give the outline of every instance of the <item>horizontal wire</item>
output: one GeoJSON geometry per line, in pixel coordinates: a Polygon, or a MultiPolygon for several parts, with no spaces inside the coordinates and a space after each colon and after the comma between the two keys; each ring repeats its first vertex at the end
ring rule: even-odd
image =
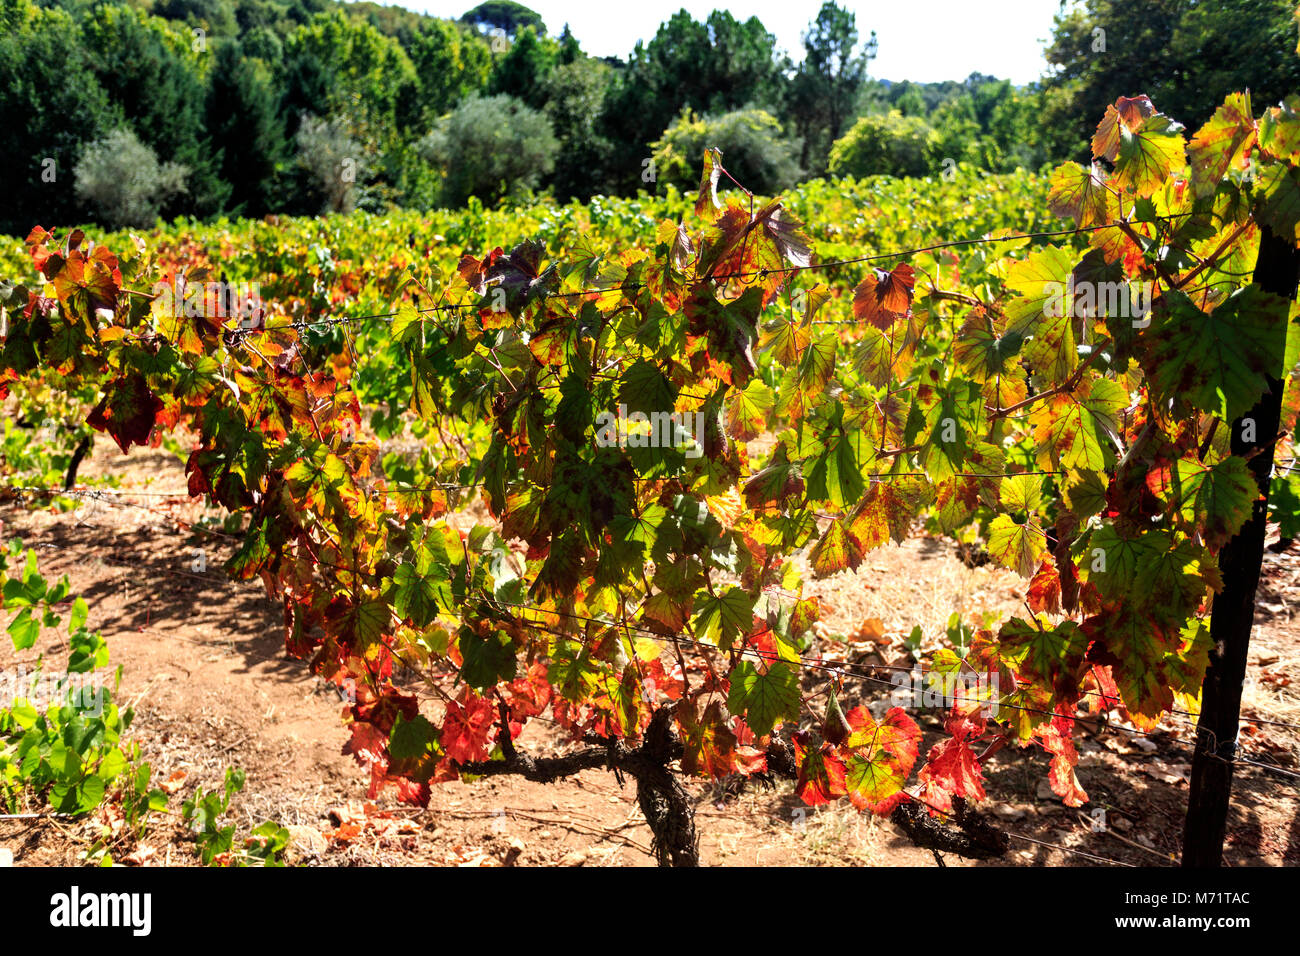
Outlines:
{"type": "Polygon", "coordinates": [[[1048,238],[1096,231],[1108,228],[1117,228],[1123,225],[1140,225],[1145,222],[1184,218],[1196,214],[1189,212],[1155,217],[1149,220],[1118,220],[1084,227],[1078,226],[1066,229],[999,236],[988,236],[958,240],[951,240],[926,246],[886,253],[867,255],[826,262],[812,263],[806,266],[793,266],[716,275],[714,279],[740,278],[814,269],[827,268],[909,256],[920,253],[958,246],[988,242],[1011,242],[1026,239],[1048,238]]]}
{"type": "MultiPolygon", "coordinates": [[[[1089,226],[1049,231],[1019,233],[1005,236],[985,236],[944,242],[913,248],[814,263],[803,266],[792,266],[736,272],[706,277],[716,280],[724,280],[823,269],[904,257],[951,247],[992,242],[1011,242],[1074,235],[1127,225],[1140,225],[1145,222],[1166,221],[1195,215],[1190,212],[1156,217],[1150,220],[1118,220],[1089,226]]],[[[346,316],[315,319],[300,319],[245,328],[221,326],[220,331],[233,335],[257,334],[284,329],[304,329],[322,325],[347,324],[377,319],[390,319],[399,316],[399,310],[360,316],[346,316]]],[[[613,285],[600,288],[589,288],[566,292],[544,292],[532,298],[545,299],[632,292],[644,287],[644,283],[631,283],[626,286],[613,285]]],[[[481,303],[465,303],[461,302],[415,308],[418,314],[481,308],[481,303]]],[[[823,320],[820,324],[841,324],[823,320]]]]}
{"type": "MultiPolygon", "coordinates": [[[[629,622],[610,622],[537,606],[497,601],[497,605],[587,621],[601,625],[611,630],[635,631],[665,645],[682,645],[725,653],[719,646],[687,637],[678,636],[670,637],[629,622]]],[[[774,655],[769,655],[756,648],[745,646],[736,651],[742,657],[747,656],[769,664],[778,662],[797,663],[801,669],[820,670],[830,675],[859,680],[883,686],[896,687],[894,682],[799,655],[796,662],[774,655]]],[[[1064,718],[1071,721],[1084,720],[1089,718],[987,699],[959,697],[945,694],[945,701],[972,703],[989,707],[1006,708],[1053,718],[1064,718]]],[[[159,570],[176,576],[205,581],[217,586],[231,586],[238,583],[228,578],[161,567],[150,570],[159,570]]],[[[1300,774],[1273,765],[1252,760],[1244,756],[1235,756],[1229,761],[1246,765],[1293,779],[1300,779],[1300,774]]],[[[1103,714],[1103,727],[1108,730],[1148,738],[1160,736],[1167,731],[1144,731],[1117,725],[1105,720],[1103,714]]],[[[521,620],[523,625],[562,637],[569,637],[572,633],[550,629],[536,621],[521,620]]],[[[1265,723],[1290,727],[1298,726],[1240,716],[1238,722],[1253,723],[1265,723]]],[[[898,665],[866,665],[849,663],[844,666],[884,669],[900,669],[898,665]]],[[[135,567],[135,565],[113,561],[105,561],[108,565],[118,567],[135,567]]],[[[1107,702],[1123,703],[1119,699],[1105,694],[1098,694],[1107,702]]],[[[112,505],[122,507],[141,507],[122,502],[106,501],[112,505]]],[[[417,669],[399,656],[395,655],[404,665],[418,673],[417,669]]],[[[1169,714],[1188,714],[1170,709],[1169,714]]],[[[353,570],[340,566],[328,565],[343,570],[353,570]]],[[[932,669],[922,674],[940,673],[932,669]]],[[[327,563],[313,560],[318,566],[327,563]]],[[[173,516],[157,513],[164,518],[173,516]]]]}
{"type": "Polygon", "coordinates": [[[1134,868],[1136,864],[1120,861],[1079,850],[1025,836],[1003,829],[1002,831],[1010,837],[1026,842],[1080,856],[1087,859],[1116,866],[1134,868]]]}
{"type": "MultiPolygon", "coordinates": [[[[240,540],[238,536],[195,525],[175,516],[139,505],[105,498],[103,502],[112,506],[136,509],[182,525],[188,532],[205,533],[233,541],[240,540]]],[[[629,625],[532,605],[496,602],[501,605],[546,614],[553,614],[598,624],[615,629],[629,625]]],[[[633,624],[631,628],[654,639],[667,643],[674,642],[703,647],[723,652],[718,646],[684,637],[669,637],[647,628],[633,624]]],[[[890,682],[852,671],[835,670],[834,666],[800,656],[800,662],[810,667],[824,669],[833,674],[894,685],[890,682]]],[[[878,664],[857,664],[847,661],[845,666],[868,668],[906,673],[917,673],[919,668],[900,665],[878,664]]],[[[1300,730],[1300,724],[1243,716],[1239,716],[1241,722],[1260,724],[1300,730]]],[[[190,572],[174,572],[186,576],[210,581],[215,584],[229,584],[228,578],[197,574],[190,572]]],[[[1123,703],[1120,698],[1098,691],[1080,691],[1085,696],[1100,697],[1108,703],[1123,703]]],[[[96,492],[58,491],[51,489],[22,489],[43,492],[56,495],[65,494],[77,495],[81,494],[96,495],[96,492]]],[[[1165,713],[1198,719],[1200,714],[1169,708],[1165,713]]],[[[784,660],[779,657],[765,657],[760,650],[750,648],[745,650],[759,655],[758,659],[770,662],[784,660]]],[[[354,570],[313,559],[312,563],[349,571],[354,570]]],[[[1122,728],[1113,728],[1152,737],[1160,732],[1144,732],[1122,728]]],[[[926,675],[945,672],[933,670],[919,669],[919,673],[926,675]]],[[[1065,716],[1069,719],[1087,719],[1055,714],[1051,716],[1065,716]]],[[[1049,714],[1044,711],[1029,710],[1034,713],[1049,714]]],[[[969,702],[988,702],[972,698],[969,702]]],[[[535,622],[524,621],[531,626],[537,626],[535,622]]],[[[1029,681],[1022,681],[1022,685],[1030,685],[1029,681]]],[[[566,631],[559,636],[568,636],[566,631]]]]}

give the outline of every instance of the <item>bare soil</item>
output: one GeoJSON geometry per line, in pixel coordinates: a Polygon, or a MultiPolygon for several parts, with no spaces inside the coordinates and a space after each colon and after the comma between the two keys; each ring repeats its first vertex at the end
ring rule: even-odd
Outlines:
{"type": "MultiPolygon", "coordinates": [[[[0,538],[20,537],[38,549],[46,578],[66,574],[90,605],[90,623],[106,636],[114,664],[123,668],[119,699],[135,706],[131,733],[160,781],[170,781],[172,812],[155,822],[139,846],[126,846],[116,861],[143,865],[197,865],[192,835],[180,824],[180,802],[196,788],[217,789],[228,766],[248,773],[232,810],[242,832],[269,818],[291,827],[293,860],[306,865],[653,865],[651,837],[634,798],[610,773],[590,771],[553,786],[509,778],[436,786],[428,809],[408,808],[384,796],[368,802],[366,772],[341,752],[347,734],[335,691],[283,651],[282,611],[257,584],[227,581],[219,568],[229,551],[217,538],[195,538],[173,520],[196,521],[201,506],[130,498],[142,507],[90,503],[73,513],[0,506],[0,538]]],[[[1100,729],[1079,731],[1080,779],[1093,802],[1081,810],[1069,809],[1046,786],[1047,760],[1039,749],[999,752],[986,764],[988,811],[1011,836],[1012,852],[993,864],[973,864],[950,856],[947,865],[1173,865],[1179,851],[1191,758],[1191,718],[1174,717],[1151,739],[1100,729]],[[1108,826],[1095,830],[1092,811],[1104,807],[1108,826]]],[[[810,584],[822,602],[826,654],[862,653],[831,638],[878,618],[890,643],[878,652],[889,663],[906,662],[903,637],[918,623],[930,642],[942,635],[950,613],[1023,611],[1019,578],[989,566],[968,568],[952,549],[938,538],[874,551],[859,571],[810,584]]],[[[816,812],[803,807],[787,783],[772,789],[688,784],[695,799],[703,862],[711,865],[937,865],[930,852],[916,848],[887,821],[860,814],[845,802],[816,812]]],[[[1300,553],[1266,554],[1244,713],[1258,719],[1300,726],[1300,553]]],[[[1230,865],[1296,865],[1300,862],[1296,778],[1251,766],[1238,767],[1226,850],[1230,865]]],[[[0,819],[0,843],[20,865],[78,864],[105,824],[100,820],[0,819]]],[[[185,488],[182,464],[164,450],[137,449],[125,459],[103,442],[83,468],[83,476],[116,473],[124,490],[176,491],[185,488]]],[[[1295,726],[1252,724],[1242,730],[1248,758],[1294,772],[1300,769],[1300,735],[1295,726]]],[[[40,654],[59,661],[58,640],[42,638],[41,646],[16,655],[8,641],[0,643],[0,668],[31,662],[40,654]]],[[[537,753],[567,744],[546,724],[530,723],[519,745],[537,753]]],[[[934,717],[919,717],[928,737],[937,737],[934,717]]]]}

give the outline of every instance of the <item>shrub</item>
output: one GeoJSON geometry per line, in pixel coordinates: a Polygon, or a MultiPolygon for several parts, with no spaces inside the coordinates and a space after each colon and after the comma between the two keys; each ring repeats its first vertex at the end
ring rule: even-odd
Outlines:
{"type": "Polygon", "coordinates": [[[862,116],[831,148],[829,171],[836,176],[862,177],[872,175],[921,176],[935,171],[939,135],[923,119],[894,110],[884,114],[862,116]]]}
{"type": "Polygon", "coordinates": [[[798,162],[800,140],[785,137],[781,124],[775,117],[761,109],[745,109],[696,119],[692,113],[683,113],[651,146],[657,177],[686,189],[698,183],[701,156],[707,147],[716,147],[721,150],[725,166],[741,183],[758,193],[773,194],[797,183],[803,174],[798,162]]]}
{"type": "Polygon", "coordinates": [[[173,196],[185,193],[189,170],[185,165],[169,162],[160,164],[152,150],[141,142],[131,130],[123,128],[112,132],[87,147],[74,168],[75,191],[79,199],[90,207],[100,222],[113,227],[141,227],[152,225],[158,218],[161,208],[173,196]]]}
{"type": "Polygon", "coordinates": [[[358,201],[359,183],[365,171],[366,163],[362,145],[349,134],[345,121],[339,118],[327,120],[305,113],[295,138],[297,149],[297,163],[307,174],[310,181],[309,186],[323,198],[321,211],[347,213],[355,209],[358,201]]]}
{"type": "Polygon", "coordinates": [[[512,96],[472,97],[441,119],[419,145],[425,159],[440,169],[443,178],[442,199],[445,206],[461,206],[473,195],[488,205],[506,196],[520,196],[535,188],[544,176],[552,172],[559,147],[550,120],[512,96]]]}

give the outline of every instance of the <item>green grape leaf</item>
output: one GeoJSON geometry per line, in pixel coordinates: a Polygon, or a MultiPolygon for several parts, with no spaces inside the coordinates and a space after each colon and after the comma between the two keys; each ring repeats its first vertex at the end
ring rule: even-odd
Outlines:
{"type": "Polygon", "coordinates": [[[460,675],[469,686],[480,692],[485,692],[503,680],[511,680],[516,676],[517,659],[515,646],[506,635],[496,631],[489,631],[485,636],[468,627],[460,630],[459,646],[463,659],[460,675]]]}
{"type": "Polygon", "coordinates": [[[774,407],[775,397],[771,388],[759,378],[754,378],[740,391],[734,393],[726,410],[726,420],[728,431],[732,436],[742,441],[748,441],[757,437],[766,430],[769,417],[774,407]]]}
{"type": "Polygon", "coordinates": [[[392,580],[394,585],[394,609],[401,618],[408,620],[416,627],[422,628],[432,624],[439,610],[437,584],[431,574],[421,574],[413,565],[404,563],[397,568],[392,580]]]}
{"type": "Polygon", "coordinates": [[[1030,622],[1015,617],[1004,623],[999,633],[1000,651],[1003,660],[1014,664],[1021,676],[1031,678],[1052,687],[1057,695],[1069,698],[1077,697],[1077,680],[1089,641],[1087,636],[1075,622],[1067,620],[1054,624],[1043,615],[1030,622]]]}
{"type": "Polygon", "coordinates": [[[863,558],[865,549],[854,534],[846,528],[841,519],[834,519],[827,528],[808,556],[816,577],[824,577],[848,569],[857,569],[863,558]]]}
{"type": "Polygon", "coordinates": [[[1007,515],[1001,514],[994,517],[990,525],[987,548],[994,560],[1026,578],[1032,577],[1047,549],[1045,532],[1032,519],[1019,524],[1007,515]]]}
{"type": "Polygon", "coordinates": [[[1232,538],[1251,515],[1254,503],[1259,499],[1259,489],[1245,459],[1234,455],[1210,466],[1194,458],[1185,458],[1173,463],[1160,462],[1147,473],[1146,482],[1153,494],[1171,510],[1185,529],[1201,531],[1208,546],[1216,550],[1232,538]]]}
{"type": "Polygon", "coordinates": [[[1229,423],[1247,412],[1267,389],[1266,375],[1277,375],[1286,343],[1288,306],[1284,300],[1264,292],[1253,284],[1234,292],[1209,315],[1202,311],[1184,294],[1172,290],[1165,295],[1166,308],[1156,310],[1152,325],[1144,337],[1146,345],[1142,363],[1158,400],[1174,401],[1213,413],[1229,423]]]}
{"type": "Polygon", "coordinates": [[[1063,469],[1098,472],[1105,471],[1114,458],[1113,447],[1121,430],[1120,413],[1128,406],[1128,394],[1123,385],[1097,376],[1080,382],[1073,392],[1057,394],[1036,406],[1030,417],[1038,447],[1039,461],[1044,470],[1063,469]]]}
{"type": "Polygon", "coordinates": [[[1281,106],[1266,109],[1260,119],[1258,136],[1260,145],[1268,154],[1293,166],[1300,165],[1300,98],[1293,94],[1287,97],[1281,106]]]}
{"type": "Polygon", "coordinates": [[[801,698],[798,670],[790,664],[782,661],[771,662],[761,673],[754,663],[742,659],[730,673],[730,687],[726,706],[733,715],[743,716],[754,733],[761,737],[770,733],[776,724],[783,720],[798,721],[801,698]]]}
{"type": "Polygon", "coordinates": [[[753,600],[747,592],[736,586],[730,586],[719,594],[711,594],[706,590],[697,591],[695,601],[696,611],[693,622],[696,639],[706,643],[715,644],[723,650],[729,649],[735,638],[749,632],[753,617],[753,600]]]}
{"type": "Polygon", "coordinates": [[[1114,200],[1113,196],[1106,188],[1103,174],[1094,166],[1087,169],[1072,161],[1057,167],[1050,178],[1048,198],[1049,208],[1053,214],[1065,218],[1072,218],[1080,228],[1110,221],[1114,200]]]}

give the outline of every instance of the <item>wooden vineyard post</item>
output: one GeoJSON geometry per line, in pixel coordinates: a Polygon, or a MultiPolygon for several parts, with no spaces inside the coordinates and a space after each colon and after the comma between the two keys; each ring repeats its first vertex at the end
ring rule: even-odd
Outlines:
{"type": "MultiPolygon", "coordinates": [[[[1267,522],[1267,498],[1280,422],[1284,375],[1283,356],[1279,354],[1269,377],[1269,389],[1246,415],[1231,424],[1231,452],[1242,457],[1257,452],[1248,462],[1263,497],[1255,503],[1251,517],[1219,553],[1218,563],[1224,586],[1214,600],[1211,618],[1212,649],[1204,681],[1184,833],[1182,865],[1191,869],[1221,866],[1231,788],[1241,701],[1267,522]],[[1247,419],[1253,419],[1252,442],[1243,441],[1247,419]]],[[[1253,281],[1263,290],[1290,301],[1294,297],[1300,275],[1300,255],[1294,243],[1264,227],[1253,281]]]]}

